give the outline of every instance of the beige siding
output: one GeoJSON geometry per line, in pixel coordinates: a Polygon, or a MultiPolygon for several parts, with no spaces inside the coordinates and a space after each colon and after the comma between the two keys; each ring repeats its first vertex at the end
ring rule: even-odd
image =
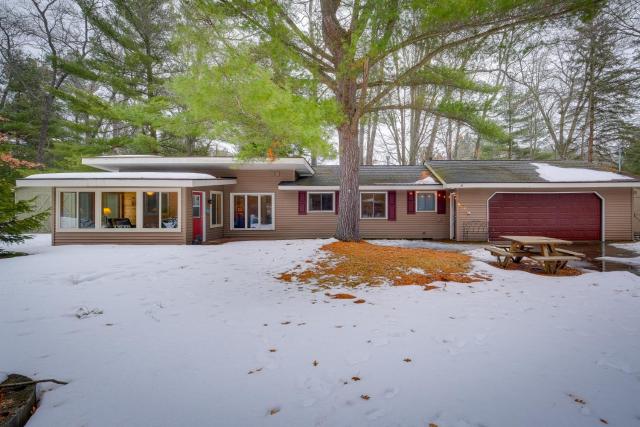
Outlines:
{"type": "MultiPolygon", "coordinates": [[[[598,188],[597,193],[604,199],[605,211],[605,240],[630,240],[632,236],[632,190],[628,188],[598,188]]],[[[477,240],[486,239],[486,233],[473,232],[475,224],[487,223],[487,201],[494,193],[501,192],[494,189],[457,189],[457,205],[456,236],[457,240],[465,240],[465,224],[469,224],[467,228],[467,240],[477,240]]],[[[510,189],[502,192],[545,192],[543,189],[510,189]]],[[[590,191],[587,189],[583,190],[569,189],[554,189],[546,192],[573,192],[590,191]]]]}
{"type": "Polygon", "coordinates": [[[31,216],[33,212],[39,213],[47,211],[49,214],[37,229],[31,230],[30,231],[38,233],[50,233],[52,229],[50,228],[51,196],[50,188],[32,187],[19,187],[15,189],[15,201],[30,201],[33,199],[32,205],[33,211],[28,213],[19,215],[18,218],[25,218],[31,216]]]}
{"type": "MultiPolygon", "coordinates": [[[[233,173],[211,170],[203,172],[222,177],[237,177],[237,184],[224,186],[223,220],[224,230],[218,229],[218,233],[224,233],[223,237],[255,239],[327,238],[334,235],[338,216],[334,213],[308,213],[304,215],[298,215],[298,191],[278,191],[278,184],[282,181],[290,181],[295,179],[293,171],[237,171],[233,173]],[[230,193],[251,193],[275,193],[275,230],[230,230],[231,221],[230,193]]],[[[419,213],[408,215],[406,205],[406,191],[396,191],[396,221],[364,219],[360,224],[362,238],[416,238],[445,239],[449,237],[449,214],[419,213]]],[[[207,228],[207,240],[213,240],[216,229],[207,228]]],[[[202,187],[208,192],[221,187],[202,187]]]]}
{"type": "MultiPolygon", "coordinates": [[[[187,189],[182,189],[182,227],[180,231],[176,232],[142,232],[138,231],[122,232],[103,231],[89,232],[66,232],[54,231],[52,234],[52,245],[80,244],[180,244],[191,243],[191,237],[189,224],[191,224],[190,194],[187,189]],[[185,209],[187,205],[186,200],[188,200],[189,209],[185,209]]],[[[57,204],[55,197],[55,187],[52,196],[53,203],[52,208],[53,213],[52,218],[55,218],[55,211],[57,204]]]]}

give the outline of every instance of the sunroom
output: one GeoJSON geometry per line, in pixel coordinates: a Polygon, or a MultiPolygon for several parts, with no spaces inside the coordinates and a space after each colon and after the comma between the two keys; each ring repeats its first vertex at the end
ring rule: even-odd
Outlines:
{"type": "Polygon", "coordinates": [[[80,243],[86,242],[81,233],[89,233],[92,237],[92,243],[111,242],[118,236],[126,241],[139,240],[143,243],[154,243],[153,233],[157,233],[157,240],[167,241],[166,237],[160,237],[162,233],[172,234],[176,243],[187,243],[191,236],[185,231],[192,228],[191,220],[193,205],[190,190],[194,188],[221,188],[225,185],[237,183],[235,179],[225,178],[217,178],[209,174],[174,172],[94,172],[92,173],[61,173],[33,175],[17,181],[19,187],[48,187],[52,189],[53,233],[54,240],[60,237],[80,243]],[[139,236],[145,236],[142,241],[139,236]]]}

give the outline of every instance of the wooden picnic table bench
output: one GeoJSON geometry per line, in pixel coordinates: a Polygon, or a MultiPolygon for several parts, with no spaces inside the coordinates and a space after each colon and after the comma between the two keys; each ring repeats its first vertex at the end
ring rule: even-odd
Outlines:
{"type": "Polygon", "coordinates": [[[542,264],[545,272],[549,274],[557,274],[558,271],[565,267],[568,261],[576,260],[580,260],[581,258],[574,256],[567,255],[561,256],[553,256],[530,256],[530,258],[542,264]]]}
{"type": "Polygon", "coordinates": [[[495,245],[484,248],[496,257],[500,266],[504,268],[511,262],[519,263],[523,257],[527,257],[541,264],[547,274],[555,274],[560,270],[565,267],[568,261],[579,260],[585,257],[585,254],[555,247],[560,244],[565,245],[573,244],[569,241],[541,236],[499,236],[502,238],[511,242],[509,245],[495,245]]]}

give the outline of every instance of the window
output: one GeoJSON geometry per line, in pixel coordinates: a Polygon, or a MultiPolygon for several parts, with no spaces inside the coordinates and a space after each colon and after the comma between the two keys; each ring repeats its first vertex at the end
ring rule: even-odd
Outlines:
{"type": "Polygon", "coordinates": [[[223,197],[223,192],[213,191],[210,194],[211,207],[210,224],[211,227],[222,227],[223,197]]]}
{"type": "Polygon", "coordinates": [[[178,228],[178,210],[179,206],[178,199],[178,192],[161,192],[161,228],[172,228],[174,229],[178,228]]]}
{"type": "Polygon", "coordinates": [[[83,191],[79,189],[62,189],[57,192],[56,198],[58,205],[56,223],[58,229],[68,231],[77,231],[88,230],[108,232],[137,231],[179,231],[180,225],[180,193],[174,189],[165,189],[149,191],[138,189],[109,189],[90,191],[83,191]]]}
{"type": "Polygon", "coordinates": [[[91,192],[60,192],[60,208],[59,227],[62,229],[91,229],[95,228],[95,193],[91,192]]]}
{"type": "Polygon", "coordinates": [[[273,205],[274,198],[274,194],[256,193],[251,193],[247,194],[231,194],[232,224],[232,229],[253,229],[274,230],[274,209],[273,205]]]}
{"type": "Polygon", "coordinates": [[[332,212],[334,209],[334,192],[326,192],[324,193],[308,193],[308,212],[332,212]]]}
{"type": "Polygon", "coordinates": [[[135,192],[103,192],[101,201],[102,213],[102,228],[120,228],[127,229],[136,227],[137,200],[135,192]]]}
{"type": "Polygon", "coordinates": [[[177,192],[155,192],[149,191],[143,193],[143,228],[178,228],[178,199],[177,192]]]}
{"type": "Polygon", "coordinates": [[[436,192],[416,192],[416,212],[436,212],[436,192]]]}
{"type": "Polygon", "coordinates": [[[370,218],[377,219],[386,219],[387,213],[386,205],[387,203],[387,192],[363,192],[361,195],[361,218],[364,219],[370,218]]]}
{"type": "Polygon", "coordinates": [[[200,218],[201,216],[201,195],[199,194],[192,194],[192,217],[195,218],[200,218]]]}

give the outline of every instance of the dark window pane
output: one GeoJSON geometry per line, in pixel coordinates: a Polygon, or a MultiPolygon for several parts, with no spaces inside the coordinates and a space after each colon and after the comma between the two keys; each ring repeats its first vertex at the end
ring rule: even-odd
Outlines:
{"type": "Polygon", "coordinates": [[[325,211],[332,211],[333,209],[333,194],[331,193],[324,193],[321,195],[322,199],[322,210],[325,211]]]}
{"type": "Polygon", "coordinates": [[[272,195],[262,195],[260,201],[260,221],[261,225],[265,227],[269,229],[272,224],[272,195]]]}
{"type": "Polygon", "coordinates": [[[158,192],[143,192],[143,228],[159,228],[159,205],[160,201],[158,192]]]}
{"type": "Polygon", "coordinates": [[[192,214],[193,218],[200,218],[201,214],[201,198],[200,194],[193,194],[192,197],[192,214]]]}
{"type": "Polygon", "coordinates": [[[417,193],[417,211],[435,211],[435,197],[434,193],[417,193]]]}
{"type": "Polygon", "coordinates": [[[211,225],[221,225],[222,202],[221,195],[217,193],[212,193],[211,198],[212,203],[211,206],[211,225]]]}
{"type": "Polygon", "coordinates": [[[161,202],[162,209],[161,214],[161,220],[162,228],[178,228],[178,194],[175,192],[164,192],[160,194],[162,195],[161,202]]]}
{"type": "Polygon", "coordinates": [[[79,228],[95,228],[95,193],[91,192],[81,192],[78,194],[79,202],[79,228]]]}
{"type": "Polygon", "coordinates": [[[76,210],[77,207],[76,202],[77,197],[75,192],[61,192],[60,195],[60,228],[76,228],[77,215],[76,210]]]}
{"type": "Polygon", "coordinates": [[[247,206],[248,224],[248,228],[258,228],[259,224],[258,200],[258,196],[247,195],[247,206]]]}
{"type": "Polygon", "coordinates": [[[321,194],[311,194],[309,195],[310,201],[310,210],[313,211],[317,211],[321,210],[322,206],[321,194]]]}
{"type": "Polygon", "coordinates": [[[233,200],[234,206],[234,228],[245,228],[245,200],[244,195],[235,195],[233,200]]]}

